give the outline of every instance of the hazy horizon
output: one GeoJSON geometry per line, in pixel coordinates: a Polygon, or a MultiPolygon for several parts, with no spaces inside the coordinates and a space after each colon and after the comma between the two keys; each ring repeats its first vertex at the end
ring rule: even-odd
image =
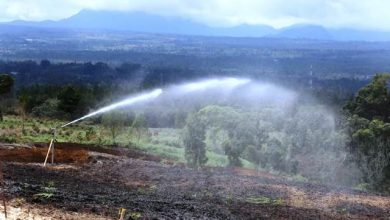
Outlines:
{"type": "Polygon", "coordinates": [[[337,0],[326,1],[324,0],[296,0],[287,2],[279,0],[270,2],[266,1],[247,0],[239,1],[232,0],[224,1],[217,0],[192,2],[184,0],[182,1],[175,0],[161,1],[154,0],[145,2],[126,0],[122,0],[106,1],[102,0],[92,1],[83,1],[67,0],[59,1],[37,0],[0,0],[0,22],[5,22],[17,20],[33,21],[56,20],[60,20],[68,18],[77,14],[83,10],[134,12],[144,12],[149,14],[170,17],[179,17],[212,27],[231,27],[241,25],[267,25],[277,29],[294,25],[304,24],[319,25],[327,28],[338,29],[344,28],[349,29],[384,31],[390,31],[390,14],[386,12],[390,5],[390,2],[381,0],[365,1],[337,0]]]}

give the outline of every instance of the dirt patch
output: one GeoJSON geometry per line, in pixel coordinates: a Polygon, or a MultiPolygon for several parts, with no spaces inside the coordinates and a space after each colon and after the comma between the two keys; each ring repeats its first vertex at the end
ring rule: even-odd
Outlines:
{"type": "MultiPolygon", "coordinates": [[[[65,142],[55,142],[55,145],[56,149],[73,150],[80,150],[91,151],[96,152],[109,154],[116,155],[121,155],[121,152],[118,152],[118,150],[115,150],[115,147],[104,147],[88,144],[84,144],[65,142]]],[[[32,145],[38,148],[46,148],[48,147],[48,143],[38,142],[40,143],[35,143],[32,145]]]]}
{"type": "MultiPolygon", "coordinates": [[[[369,214],[370,212],[369,213],[370,210],[376,214],[385,216],[386,215],[386,211],[379,207],[362,203],[356,203],[344,201],[340,202],[334,207],[340,212],[343,213],[347,213],[353,215],[360,215],[360,216],[369,214]]],[[[372,217],[374,216],[367,216],[367,218],[372,217]]],[[[390,207],[388,207],[389,208],[390,210],[390,207]]]]}
{"type": "MultiPolygon", "coordinates": [[[[97,220],[104,220],[111,219],[110,217],[91,213],[79,213],[65,210],[48,205],[42,205],[34,203],[35,204],[28,203],[25,199],[21,198],[16,198],[18,199],[13,199],[8,201],[7,207],[8,213],[7,220],[51,220],[55,219],[78,220],[88,220],[92,219],[97,220]]],[[[0,205],[0,219],[4,219],[5,216],[3,214],[4,209],[0,205]]],[[[118,218],[111,218],[116,219],[118,218]]]]}
{"type": "MultiPolygon", "coordinates": [[[[63,142],[58,142],[56,144],[55,143],[56,149],[71,150],[84,150],[88,152],[94,152],[118,156],[125,156],[129,158],[141,159],[142,160],[152,161],[159,162],[163,160],[160,157],[148,154],[142,151],[126,148],[115,146],[105,146],[105,147],[88,144],[71,143],[63,142]]],[[[49,144],[45,143],[34,143],[34,146],[38,148],[47,148],[49,144]]]]}
{"type": "MultiPolygon", "coordinates": [[[[104,148],[93,145],[72,143],[63,143],[55,142],[54,158],[56,163],[83,163],[90,162],[98,157],[97,155],[105,154],[117,156],[124,156],[131,158],[159,162],[163,160],[159,157],[150,155],[141,151],[131,150],[124,148],[112,146],[111,148],[104,148]]],[[[48,149],[48,143],[35,143],[31,146],[25,145],[0,144],[0,161],[11,162],[38,163],[43,163],[45,159],[48,149]]]]}
{"type": "MultiPolygon", "coordinates": [[[[0,150],[0,160],[7,162],[19,162],[32,163],[30,162],[39,163],[43,163],[47,154],[48,148],[44,148],[30,147],[32,148],[16,149],[4,149],[0,150]]],[[[60,149],[55,149],[54,159],[56,163],[83,163],[87,162],[89,158],[88,151],[84,150],[76,149],[66,149],[68,150],[60,149]]]]}
{"type": "MultiPolygon", "coordinates": [[[[118,219],[118,209],[125,208],[127,219],[368,219],[387,219],[390,215],[390,197],[382,196],[346,188],[301,182],[263,172],[257,172],[246,169],[226,169],[222,168],[199,170],[193,170],[185,167],[162,163],[160,158],[149,157],[141,152],[118,148],[113,148],[113,154],[108,154],[106,149],[87,151],[89,159],[85,163],[75,164],[57,164],[46,167],[32,163],[7,162],[4,167],[6,196],[14,209],[14,201],[23,200],[22,211],[28,208],[53,210],[53,219],[61,219],[61,210],[65,213],[76,216],[96,216],[102,219],[118,219]]],[[[73,146],[67,149],[86,150],[85,146],[73,146]]],[[[47,216],[47,212],[42,213],[47,216]]]]}

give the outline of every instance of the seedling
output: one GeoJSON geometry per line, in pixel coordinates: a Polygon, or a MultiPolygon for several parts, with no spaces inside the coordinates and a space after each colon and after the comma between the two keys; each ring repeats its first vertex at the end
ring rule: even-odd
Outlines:
{"type": "Polygon", "coordinates": [[[263,204],[278,205],[282,205],[284,202],[282,198],[273,199],[266,197],[263,196],[259,197],[250,197],[246,199],[246,202],[254,204],[263,204]]]}

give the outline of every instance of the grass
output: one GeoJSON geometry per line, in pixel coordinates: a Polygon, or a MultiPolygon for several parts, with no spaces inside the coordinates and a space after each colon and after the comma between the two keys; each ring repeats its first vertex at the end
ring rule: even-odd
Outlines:
{"type": "Polygon", "coordinates": [[[135,146],[137,148],[141,150],[143,150],[152,154],[164,157],[173,160],[177,162],[185,163],[184,152],[184,148],[179,148],[166,145],[162,144],[155,144],[148,142],[140,142],[140,144],[135,146]]]}
{"type": "Polygon", "coordinates": [[[354,188],[355,189],[363,191],[368,191],[369,185],[368,183],[361,183],[357,184],[354,188]]]}
{"type": "MultiPolygon", "coordinates": [[[[180,129],[162,128],[149,128],[149,134],[138,140],[131,136],[130,132],[125,129],[117,138],[117,144],[123,146],[130,146],[157,156],[163,157],[178,163],[185,163],[184,150],[180,135],[180,129]]],[[[24,132],[22,130],[22,118],[15,116],[5,116],[3,122],[0,122],[0,142],[17,143],[49,142],[52,137],[51,129],[65,124],[64,121],[33,118],[26,118],[24,132]]],[[[57,131],[56,138],[58,142],[69,142],[89,144],[108,145],[112,145],[112,140],[109,131],[102,126],[98,125],[92,125],[87,122],[81,122],[81,123],[63,128],[57,131]]],[[[226,156],[208,150],[206,154],[208,158],[207,166],[215,166],[222,167],[227,165],[228,161],[226,156]]],[[[243,166],[247,168],[256,168],[253,164],[246,160],[241,159],[243,166]]]]}
{"type": "Polygon", "coordinates": [[[261,197],[248,197],[245,201],[249,203],[256,204],[262,204],[279,205],[283,205],[284,201],[281,198],[273,199],[263,196],[259,196],[261,197]]]}

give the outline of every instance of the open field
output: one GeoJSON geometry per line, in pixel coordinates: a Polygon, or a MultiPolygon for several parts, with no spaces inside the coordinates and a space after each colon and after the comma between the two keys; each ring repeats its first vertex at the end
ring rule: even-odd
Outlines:
{"type": "MultiPolygon", "coordinates": [[[[177,163],[185,163],[184,153],[184,149],[181,142],[180,133],[180,129],[162,128],[149,128],[148,134],[144,135],[139,139],[131,135],[129,128],[125,128],[118,136],[115,145],[141,150],[157,156],[161,156],[177,163]]],[[[62,125],[66,123],[65,121],[41,119],[30,117],[23,121],[21,117],[15,116],[5,116],[3,122],[0,122],[0,142],[9,143],[18,143],[25,144],[37,142],[50,142],[52,135],[51,129],[62,125]],[[24,124],[24,132],[23,129],[23,122],[24,124]]],[[[108,129],[100,125],[95,125],[82,122],[82,123],[63,128],[58,131],[56,138],[58,142],[68,142],[86,144],[92,144],[109,146],[113,145],[113,143],[108,129]]],[[[207,165],[210,166],[226,166],[228,163],[227,157],[208,150],[207,155],[209,159],[207,165]]],[[[251,168],[255,166],[246,160],[242,160],[244,167],[251,168]]]]}
{"type": "MultiPolygon", "coordinates": [[[[2,144],[0,150],[0,159],[5,160],[4,175],[8,215],[12,219],[118,219],[118,209],[125,208],[127,219],[251,219],[387,219],[390,215],[390,198],[384,196],[346,188],[297,181],[287,177],[274,175],[243,168],[228,169],[224,168],[210,168],[198,171],[189,169],[182,164],[172,163],[167,159],[120,147],[109,149],[88,145],[57,143],[56,153],[57,163],[43,168],[42,161],[45,155],[36,152],[45,152],[47,146],[37,143],[35,147],[2,144]]],[[[0,205],[2,213],[5,210],[0,205]]]]}

